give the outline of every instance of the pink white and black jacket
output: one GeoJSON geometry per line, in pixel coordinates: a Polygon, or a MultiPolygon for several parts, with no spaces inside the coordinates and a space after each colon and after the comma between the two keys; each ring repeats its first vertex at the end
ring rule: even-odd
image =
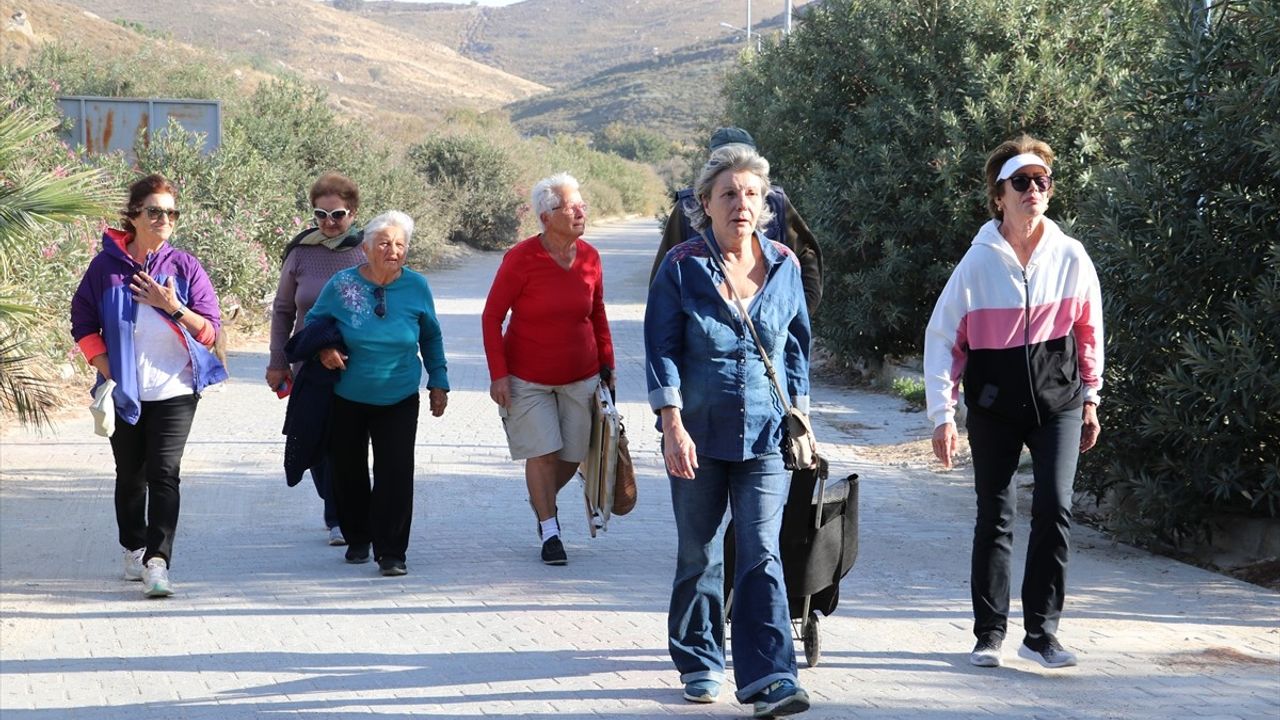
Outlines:
{"type": "Polygon", "coordinates": [[[1086,400],[1097,403],[1102,383],[1103,355],[1102,305],[1097,273],[1081,242],[1065,235],[1055,222],[1044,218],[1044,234],[1024,270],[1008,242],[1000,235],[996,219],[988,222],[978,231],[969,250],[957,265],[936,304],[926,332],[924,365],[928,414],[935,426],[954,421],[960,378],[964,382],[966,405],[971,411],[986,412],[1011,421],[1039,423],[1053,413],[1080,407],[1086,400]]]}

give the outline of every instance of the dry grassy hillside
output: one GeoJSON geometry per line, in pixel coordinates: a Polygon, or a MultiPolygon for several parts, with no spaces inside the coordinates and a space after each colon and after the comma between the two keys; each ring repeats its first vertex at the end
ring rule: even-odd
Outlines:
{"type": "MultiPolygon", "coordinates": [[[[550,86],[567,86],[617,65],[651,60],[673,51],[722,39],[735,33],[719,25],[723,21],[742,28],[746,21],[744,0],[528,0],[504,7],[475,7],[439,4],[422,6],[405,3],[370,3],[362,16],[455,48],[470,58],[550,86]]],[[[753,26],[776,18],[785,9],[785,0],[753,0],[753,26]]],[[[798,11],[811,0],[794,0],[793,5],[798,11]]]]}
{"type": "Polygon", "coordinates": [[[169,36],[178,41],[212,49],[234,61],[243,61],[263,72],[290,72],[331,92],[349,110],[380,111],[415,117],[437,117],[454,108],[486,110],[542,91],[542,86],[465,58],[452,49],[358,15],[335,10],[327,4],[304,0],[206,0],[178,3],[149,0],[67,0],[109,20],[122,19],[169,36]]]}

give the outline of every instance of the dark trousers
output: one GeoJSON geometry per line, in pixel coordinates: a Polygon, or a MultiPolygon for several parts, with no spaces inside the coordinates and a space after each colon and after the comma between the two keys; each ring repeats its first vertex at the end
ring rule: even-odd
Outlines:
{"type": "Polygon", "coordinates": [[[317,494],[323,500],[323,515],[326,528],[332,528],[340,525],[336,504],[333,499],[332,480],[332,460],[327,450],[322,459],[309,469],[317,494]]]}
{"type": "Polygon", "coordinates": [[[1033,637],[1056,632],[1064,602],[1066,565],[1070,548],[1071,500],[1081,435],[1082,411],[1076,408],[1047,417],[1042,425],[1015,424],[977,412],[970,412],[967,423],[974,468],[977,511],[972,553],[971,588],[975,620],[974,632],[977,637],[1005,637],[1008,622],[1012,547],[1016,492],[1011,482],[1024,445],[1032,452],[1034,483],[1031,516],[1031,527],[1021,591],[1026,634],[1033,637]]]}
{"type": "Polygon", "coordinates": [[[415,394],[388,407],[351,401],[336,396],[330,415],[330,442],[332,466],[332,488],[341,529],[350,546],[358,546],[372,542],[374,559],[389,558],[405,561],[412,514],[415,439],[419,410],[419,394],[415,394]],[[370,442],[373,450],[373,479],[371,488],[368,460],[370,442]]]}
{"type": "Polygon", "coordinates": [[[144,562],[155,556],[163,557],[172,566],[172,547],[179,514],[180,465],[199,398],[192,394],[161,401],[145,401],[141,403],[141,415],[135,426],[118,419],[110,441],[116,465],[115,504],[120,544],[129,551],[145,547],[144,562]]]}

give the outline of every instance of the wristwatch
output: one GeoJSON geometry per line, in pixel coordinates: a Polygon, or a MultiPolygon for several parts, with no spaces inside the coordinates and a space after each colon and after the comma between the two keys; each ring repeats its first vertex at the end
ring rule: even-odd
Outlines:
{"type": "Polygon", "coordinates": [[[180,305],[177,309],[170,314],[170,318],[175,321],[177,321],[183,316],[185,312],[185,308],[180,305]]]}

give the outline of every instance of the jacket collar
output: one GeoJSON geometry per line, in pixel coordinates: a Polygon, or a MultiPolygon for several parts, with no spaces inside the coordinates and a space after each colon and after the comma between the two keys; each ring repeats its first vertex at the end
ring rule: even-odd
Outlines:
{"type": "MultiPolygon", "coordinates": [[[[972,245],[981,245],[989,247],[1014,264],[1019,264],[1016,254],[1011,246],[1000,233],[998,220],[992,219],[984,224],[972,240],[972,245]]],[[[1035,264],[1037,260],[1059,243],[1063,235],[1059,226],[1046,216],[1043,220],[1044,226],[1044,233],[1028,263],[1028,267],[1035,264]]]]}
{"type": "MultiPolygon", "coordinates": [[[[127,245],[133,240],[134,234],[124,230],[113,228],[108,228],[103,232],[102,250],[109,255],[121,260],[132,266],[138,266],[127,250],[127,245]]],[[[152,255],[152,262],[168,253],[172,247],[166,240],[152,255]]]]}

